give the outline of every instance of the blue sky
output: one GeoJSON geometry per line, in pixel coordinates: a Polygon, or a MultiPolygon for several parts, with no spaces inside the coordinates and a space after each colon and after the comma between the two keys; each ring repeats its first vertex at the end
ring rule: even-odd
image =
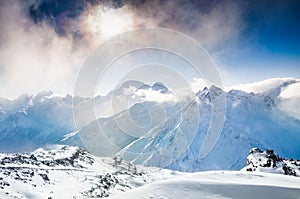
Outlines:
{"type": "Polygon", "coordinates": [[[222,57],[222,67],[226,72],[224,80],[227,84],[232,84],[255,81],[273,77],[293,77],[300,78],[300,14],[299,10],[300,6],[300,1],[249,1],[243,7],[243,18],[244,26],[240,33],[235,47],[227,52],[222,57]]]}

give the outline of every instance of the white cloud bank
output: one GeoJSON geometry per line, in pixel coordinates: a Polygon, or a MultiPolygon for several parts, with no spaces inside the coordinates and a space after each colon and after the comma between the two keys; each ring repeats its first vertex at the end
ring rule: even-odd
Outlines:
{"type": "Polygon", "coordinates": [[[250,83],[246,84],[242,84],[234,86],[226,87],[225,89],[226,91],[235,90],[239,90],[250,93],[252,92],[255,93],[264,93],[268,91],[277,87],[279,87],[284,84],[287,84],[294,83],[300,80],[298,80],[294,78],[272,78],[266,80],[250,83]]]}
{"type": "Polygon", "coordinates": [[[300,79],[290,78],[272,78],[274,79],[269,79],[262,81],[246,84],[235,86],[225,88],[226,92],[233,89],[237,90],[241,90],[245,92],[251,93],[251,92],[255,93],[266,94],[270,93],[270,95],[273,91],[278,92],[279,92],[277,98],[277,107],[282,111],[287,113],[291,116],[296,118],[300,120],[300,79]]]}
{"type": "Polygon", "coordinates": [[[170,102],[174,102],[174,103],[178,102],[178,99],[171,93],[162,93],[156,90],[149,89],[145,90],[144,89],[140,89],[132,96],[134,100],[137,96],[138,97],[140,102],[150,101],[159,103],[170,102]]]}
{"type": "Polygon", "coordinates": [[[67,93],[73,86],[72,84],[80,63],[80,52],[74,52],[72,48],[72,40],[67,37],[60,37],[53,29],[44,23],[38,26],[28,19],[23,11],[23,7],[15,1],[10,1],[1,6],[0,11],[0,22],[1,26],[0,39],[0,96],[13,98],[23,93],[28,93],[33,94],[40,90],[53,90],[59,93],[67,93]]]}
{"type": "Polygon", "coordinates": [[[241,11],[238,4],[229,1],[225,3],[212,3],[208,9],[204,12],[200,11],[193,7],[191,3],[181,4],[180,1],[148,1],[144,3],[137,1],[121,8],[104,10],[101,4],[97,5],[99,7],[87,7],[78,17],[68,20],[65,27],[66,31],[66,35],[60,35],[56,32],[54,27],[45,22],[36,24],[27,16],[28,12],[25,1],[13,1],[5,0],[0,3],[0,23],[1,27],[0,36],[0,97],[16,98],[23,93],[34,94],[40,91],[47,90],[51,90],[55,93],[61,94],[72,93],[77,74],[81,65],[91,50],[104,39],[121,31],[127,31],[136,28],[151,26],[159,26],[174,29],[190,35],[194,37],[208,48],[212,49],[222,44],[230,42],[238,35],[241,28],[241,11]],[[79,38],[73,35],[77,30],[80,34],[79,38]]]}

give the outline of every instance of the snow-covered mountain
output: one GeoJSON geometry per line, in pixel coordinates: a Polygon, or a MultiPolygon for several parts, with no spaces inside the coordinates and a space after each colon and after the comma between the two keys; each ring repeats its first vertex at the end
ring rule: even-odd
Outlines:
{"type": "Polygon", "coordinates": [[[60,97],[50,93],[41,93],[35,96],[24,96],[12,101],[5,99],[0,99],[0,151],[18,151],[40,147],[49,144],[69,144],[85,147],[95,155],[104,156],[111,156],[115,155],[134,162],[148,166],[159,166],[184,171],[195,171],[217,169],[240,169],[246,166],[245,159],[250,149],[254,147],[265,149],[272,148],[283,156],[300,159],[300,120],[289,108],[284,108],[286,104],[290,105],[299,99],[296,95],[291,95],[299,83],[298,79],[282,79],[280,80],[269,80],[270,84],[263,82],[261,86],[266,88],[259,92],[235,90],[224,91],[217,87],[205,88],[196,93],[195,98],[188,97],[183,101],[178,101],[173,92],[161,83],[149,85],[134,81],[125,82],[106,96],[97,96],[93,99],[67,96],[60,97]],[[207,137],[214,129],[211,125],[211,120],[215,119],[213,115],[224,116],[225,121],[220,136],[211,152],[205,157],[201,157],[201,150],[207,137]],[[95,100],[95,113],[100,112],[106,108],[112,110],[110,99],[113,95],[114,104],[121,104],[115,111],[105,115],[106,117],[88,115],[84,112],[86,105],[95,100]],[[82,109],[82,117],[76,129],[73,119],[72,108],[72,100],[74,106],[82,109]],[[218,105],[224,98],[226,103],[226,110],[222,110],[218,105]]]}
{"type": "Polygon", "coordinates": [[[160,123],[155,122],[142,129],[131,123],[141,123],[149,117],[149,111],[150,107],[156,107],[157,104],[141,103],[132,106],[129,110],[105,119],[99,119],[82,128],[77,135],[81,136],[87,147],[95,154],[102,156],[115,154],[128,160],[134,161],[137,164],[142,164],[148,166],[161,166],[182,171],[195,171],[217,169],[240,169],[244,167],[246,163],[242,160],[248,155],[248,151],[255,146],[264,149],[273,148],[281,154],[288,157],[300,158],[300,136],[299,132],[300,128],[300,121],[294,117],[287,111],[282,110],[280,106],[282,102],[279,96],[288,88],[299,82],[298,80],[285,79],[272,86],[260,93],[247,92],[235,90],[231,90],[226,92],[214,86],[207,88],[197,93],[198,99],[191,100],[182,107],[177,104],[170,108],[166,109],[169,114],[166,118],[163,114],[158,114],[153,117],[160,123]],[[205,157],[200,156],[202,146],[211,126],[212,114],[221,115],[225,112],[215,107],[218,106],[214,103],[219,101],[225,96],[226,102],[226,115],[225,122],[218,140],[211,152],[205,157]],[[194,126],[197,122],[198,117],[199,120],[198,126],[194,126]],[[134,132],[135,132],[141,133],[137,136],[134,132]],[[171,111],[175,109],[180,111],[171,111]]]}
{"type": "Polygon", "coordinates": [[[43,92],[33,96],[23,95],[14,100],[0,99],[1,112],[0,117],[0,150],[6,152],[11,152],[31,150],[38,147],[54,143],[59,141],[63,135],[70,131],[74,130],[74,123],[72,120],[72,97],[69,95],[62,97],[53,95],[51,92],[43,92]]]}
{"type": "MultiPolygon", "coordinates": [[[[95,119],[95,115],[88,114],[91,103],[95,104],[96,117],[110,116],[114,113],[118,113],[130,107],[136,103],[147,101],[151,96],[145,96],[145,91],[150,91],[155,94],[157,93],[161,96],[171,96],[170,92],[160,83],[149,85],[136,81],[129,81],[117,87],[106,96],[101,96],[97,95],[94,99],[67,95],[63,96],[54,94],[50,91],[46,92],[41,92],[32,96],[26,95],[22,95],[16,99],[12,100],[0,97],[0,151],[5,152],[16,152],[29,151],[50,144],[61,144],[71,135],[76,134],[76,130],[88,124],[95,119]],[[74,109],[80,109],[80,117],[75,125],[73,114],[74,109]],[[112,108],[111,98],[116,99],[114,102],[115,106],[112,108]],[[131,100],[131,104],[127,103],[131,100]]],[[[78,138],[74,138],[71,144],[79,146],[83,146],[78,138]]]]}
{"type": "Polygon", "coordinates": [[[251,198],[256,197],[260,199],[262,195],[274,198],[288,198],[295,199],[299,198],[300,188],[300,178],[292,176],[288,176],[280,174],[270,174],[256,171],[255,173],[247,171],[217,171],[193,173],[186,173],[151,167],[153,168],[136,165],[116,157],[106,158],[95,157],[84,150],[77,147],[65,146],[52,146],[52,148],[46,150],[41,148],[31,153],[8,154],[0,153],[0,198],[5,199],[13,198],[18,199],[23,199],[28,198],[32,199],[45,198],[51,199],[58,198],[70,198],[74,199],[87,198],[188,198],[223,198],[251,198]]]}

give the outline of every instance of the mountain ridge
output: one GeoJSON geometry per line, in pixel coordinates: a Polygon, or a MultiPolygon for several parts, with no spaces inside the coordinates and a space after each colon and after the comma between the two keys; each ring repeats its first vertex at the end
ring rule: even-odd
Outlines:
{"type": "MultiPolygon", "coordinates": [[[[49,144],[67,144],[93,148],[87,144],[82,142],[83,136],[89,136],[88,131],[95,133],[99,131],[99,124],[103,126],[110,135],[112,140],[120,140],[116,143],[121,143],[120,135],[124,135],[124,148],[141,136],[150,131],[160,139],[168,129],[174,129],[174,140],[182,127],[186,133],[192,129],[190,125],[177,127],[178,121],[195,126],[195,124],[186,122],[190,119],[199,120],[199,124],[195,132],[186,137],[181,133],[183,144],[179,146],[175,156],[171,158],[168,165],[160,163],[158,154],[149,159],[144,156],[143,162],[136,162],[151,166],[162,165],[172,169],[184,171],[196,171],[214,169],[240,169],[246,164],[240,160],[247,156],[248,151],[253,147],[257,147],[265,149],[272,148],[285,156],[299,158],[298,147],[300,123],[298,119],[278,107],[282,100],[278,97],[282,92],[282,84],[286,87],[293,85],[298,81],[287,81],[287,83],[282,83],[277,87],[273,88],[273,92],[261,93],[255,93],[233,90],[226,92],[216,87],[205,88],[196,94],[197,99],[189,98],[189,100],[198,100],[194,109],[200,112],[195,111],[191,107],[189,111],[182,112],[185,102],[166,102],[144,101],[138,102],[111,117],[100,118],[87,117],[83,114],[85,121],[78,130],[74,124],[72,110],[72,102],[81,105],[90,99],[67,96],[63,97],[55,96],[49,92],[42,93],[32,99],[25,96],[21,97],[14,105],[9,104],[6,106],[5,100],[1,100],[1,111],[6,112],[0,114],[0,150],[10,152],[16,151],[29,150],[49,144]],[[209,128],[213,113],[218,115],[218,103],[218,95],[226,95],[226,119],[220,137],[211,153],[207,155],[206,159],[199,158],[200,148],[207,134],[207,129],[209,128]],[[176,113],[178,118],[163,128],[163,122],[176,113]],[[233,152],[239,150],[237,157],[229,157],[220,154],[233,152]],[[184,112],[186,121],[179,120],[184,112]],[[288,148],[281,143],[289,143],[288,148]],[[227,164],[220,164],[223,160],[227,164]]],[[[164,142],[162,138],[162,142],[158,142],[161,146],[155,148],[166,150],[166,146],[170,146],[169,154],[177,144],[164,142]]],[[[144,147],[150,143],[145,141],[135,143],[144,147]]],[[[99,139],[106,143],[108,139],[100,135],[99,139]]],[[[110,151],[116,153],[121,153],[117,147],[110,151]]],[[[132,155],[128,155],[129,160],[136,159],[132,155]]],[[[135,96],[134,92],[126,97],[135,96]]],[[[92,141],[94,134],[89,134],[92,141]]],[[[131,151],[140,156],[137,151],[131,151]]],[[[163,95],[170,93],[159,93],[163,95]]],[[[111,150],[108,146],[107,151],[111,150]]]]}

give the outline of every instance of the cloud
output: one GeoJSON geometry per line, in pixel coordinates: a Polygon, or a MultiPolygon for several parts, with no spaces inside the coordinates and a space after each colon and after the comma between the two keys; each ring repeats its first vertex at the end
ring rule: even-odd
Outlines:
{"type": "Polygon", "coordinates": [[[283,99],[296,98],[300,98],[300,92],[299,94],[300,88],[300,80],[298,79],[297,81],[295,80],[296,83],[293,84],[289,86],[281,92],[280,96],[279,97],[283,99]]]}
{"type": "Polygon", "coordinates": [[[72,39],[68,37],[60,37],[54,30],[54,29],[45,23],[36,26],[26,15],[24,11],[24,6],[16,1],[6,1],[2,3],[0,10],[0,22],[1,26],[0,39],[0,72],[0,84],[2,85],[0,89],[0,95],[13,98],[23,93],[34,93],[40,90],[48,90],[53,89],[57,92],[69,92],[72,87],[72,81],[79,65],[81,56],[79,51],[74,52],[72,48],[72,39]]]}
{"type": "Polygon", "coordinates": [[[161,93],[160,91],[149,89],[143,90],[145,89],[139,89],[135,94],[132,98],[135,99],[135,97],[137,97],[139,98],[139,102],[143,102],[148,101],[160,103],[168,102],[172,102],[174,103],[178,102],[178,99],[171,93],[161,93]]]}
{"type": "Polygon", "coordinates": [[[300,120],[300,109],[299,105],[300,101],[300,92],[299,94],[300,86],[300,80],[297,81],[297,82],[291,85],[290,85],[281,92],[279,96],[279,106],[278,104],[279,109],[290,114],[290,116],[292,116],[300,120]]]}
{"type": "MultiPolygon", "coordinates": [[[[60,12],[51,10],[52,6],[46,1],[35,6],[34,12],[44,12],[46,16],[43,20],[51,23],[59,33],[66,35],[80,36],[93,43],[108,37],[113,33],[117,34],[126,31],[137,28],[150,27],[156,27],[156,26],[174,29],[184,33],[190,35],[207,48],[211,50],[217,48],[223,47],[231,42],[235,41],[243,26],[242,16],[243,4],[233,0],[217,1],[210,2],[202,0],[198,1],[190,0],[167,0],[163,1],[159,0],[146,1],[140,0],[102,1],[94,1],[86,0],[85,3],[71,2],[64,8],[63,4],[56,0],[51,3],[61,6],[60,12]],[[48,5],[49,9],[45,9],[48,5]]],[[[36,20],[42,20],[39,18],[35,17],[36,20]]]]}
{"type": "Polygon", "coordinates": [[[201,78],[193,78],[193,81],[191,83],[191,89],[192,89],[194,93],[196,93],[203,90],[205,87],[210,88],[212,85],[212,83],[205,79],[201,78]]]}
{"type": "Polygon", "coordinates": [[[187,34],[195,38],[213,53],[217,52],[220,46],[230,43],[239,33],[241,25],[241,15],[240,6],[232,1],[217,1],[208,3],[207,1],[184,1],[180,0],[168,1],[132,1],[128,0],[120,1],[71,1],[66,4],[56,0],[50,1],[11,1],[6,0],[1,1],[0,16],[1,31],[0,36],[0,85],[0,96],[14,98],[23,93],[33,94],[39,91],[48,90],[61,94],[72,93],[76,77],[82,63],[93,49],[107,38],[121,32],[143,27],[156,26],[171,28],[187,34]]]}
{"type": "Polygon", "coordinates": [[[211,50],[233,41],[235,40],[242,28],[242,5],[234,1],[202,1],[184,0],[161,1],[157,0],[149,1],[144,1],[130,1],[129,8],[135,16],[136,22],[139,26],[160,26],[177,30],[191,36],[207,48],[211,50]]]}
{"type": "Polygon", "coordinates": [[[300,88],[300,79],[290,78],[274,78],[261,81],[248,84],[241,84],[236,86],[226,87],[225,90],[227,91],[234,90],[241,90],[245,92],[251,93],[252,92],[258,94],[271,95],[275,94],[276,100],[277,108],[291,116],[300,120],[300,109],[299,105],[300,101],[300,96],[299,92],[300,88]]]}
{"type": "MultiPolygon", "coordinates": [[[[228,91],[235,89],[235,90],[239,90],[244,91],[249,93],[253,92],[254,93],[265,93],[273,89],[281,88],[287,85],[292,84],[299,81],[298,79],[292,78],[271,78],[273,79],[269,79],[261,81],[251,83],[247,84],[242,84],[234,86],[226,87],[225,90],[228,91]]],[[[285,93],[289,93],[291,92],[289,89],[289,92],[285,92],[285,93]]],[[[296,90],[292,90],[293,93],[296,90]]],[[[284,96],[287,96],[287,94],[284,94],[284,96]]]]}

